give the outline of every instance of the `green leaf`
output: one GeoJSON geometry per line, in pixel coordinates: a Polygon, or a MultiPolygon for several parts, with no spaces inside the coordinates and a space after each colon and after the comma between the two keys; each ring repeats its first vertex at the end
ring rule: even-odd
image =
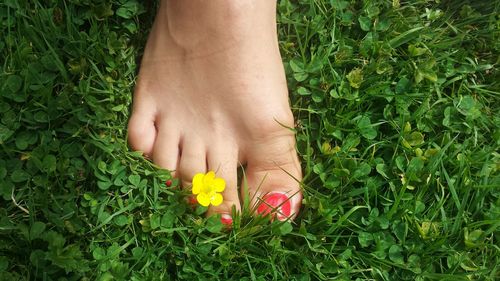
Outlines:
{"type": "Polygon", "coordinates": [[[367,232],[360,232],[358,235],[358,241],[363,248],[370,246],[372,244],[373,240],[374,239],[372,234],[367,232]]]}
{"type": "Polygon", "coordinates": [[[468,229],[465,229],[464,234],[464,242],[466,246],[466,247],[471,248],[479,246],[479,245],[483,242],[481,238],[483,237],[484,231],[480,229],[477,229],[469,233],[468,229]]]}
{"type": "Polygon", "coordinates": [[[122,214],[117,216],[113,218],[113,220],[116,225],[119,226],[124,226],[128,224],[128,217],[122,214]]]}
{"type": "Polygon", "coordinates": [[[319,91],[318,92],[317,90],[312,92],[312,96],[311,97],[314,102],[319,103],[323,101],[324,97],[324,96],[323,92],[319,91]]]}
{"type": "Polygon", "coordinates": [[[415,203],[415,208],[414,213],[417,214],[423,212],[425,209],[425,204],[421,201],[417,200],[415,203]]]}
{"type": "Polygon", "coordinates": [[[96,17],[100,19],[104,19],[105,18],[113,15],[114,13],[112,9],[112,4],[110,3],[103,3],[99,5],[96,5],[93,9],[93,11],[96,17]]]}
{"type": "Polygon", "coordinates": [[[30,236],[30,240],[34,240],[40,237],[41,235],[44,231],[46,227],[45,223],[36,221],[38,222],[34,222],[30,229],[29,236],[30,236]]]}
{"type": "Polygon", "coordinates": [[[144,251],[144,249],[140,247],[134,247],[132,250],[132,256],[137,259],[141,257],[143,255],[144,251]]]}
{"type": "Polygon", "coordinates": [[[327,179],[324,182],[326,188],[333,190],[340,185],[341,181],[340,180],[337,176],[332,174],[333,175],[329,175],[327,179]]]}
{"type": "Polygon", "coordinates": [[[20,76],[16,75],[9,75],[6,80],[4,85],[2,89],[2,92],[7,95],[14,94],[20,90],[22,86],[23,82],[23,80],[20,76]]]}
{"type": "Polygon", "coordinates": [[[98,180],[97,185],[99,188],[99,189],[103,190],[107,190],[112,186],[112,182],[106,181],[99,181],[98,180]]]}
{"type": "Polygon", "coordinates": [[[421,133],[417,131],[412,132],[412,133],[405,137],[405,139],[409,145],[414,146],[418,146],[424,143],[424,135],[421,133]]]}
{"type": "Polygon", "coordinates": [[[363,31],[370,31],[372,23],[370,18],[364,16],[360,16],[358,19],[360,26],[363,31]]]}
{"type": "Polygon", "coordinates": [[[369,18],[373,18],[379,15],[380,13],[380,9],[374,4],[370,5],[369,5],[365,10],[369,18]]]}
{"type": "Polygon", "coordinates": [[[46,256],[47,256],[46,252],[36,249],[30,253],[30,261],[34,266],[39,268],[46,267],[47,265],[46,256]]]}
{"type": "Polygon", "coordinates": [[[135,1],[129,0],[119,8],[116,11],[116,15],[126,19],[129,19],[137,15],[139,11],[139,4],[135,1]]]}
{"type": "Polygon", "coordinates": [[[297,72],[299,73],[294,73],[293,75],[294,79],[298,82],[302,82],[306,80],[308,78],[308,74],[304,72],[297,72]]]}
{"type": "Polygon", "coordinates": [[[130,21],[126,21],[123,25],[130,33],[135,34],[137,32],[138,28],[136,24],[133,20],[128,20],[130,21]]]}
{"type": "Polygon", "coordinates": [[[50,154],[48,154],[44,156],[42,163],[45,171],[49,172],[53,172],[56,171],[57,167],[56,164],[57,160],[55,156],[50,154]]]}
{"type": "Polygon", "coordinates": [[[359,68],[354,68],[354,69],[350,71],[348,75],[346,76],[349,82],[350,86],[356,89],[360,88],[361,84],[363,81],[363,74],[361,69],[359,68]]]}
{"type": "Polygon", "coordinates": [[[34,114],[33,119],[37,122],[42,123],[46,123],[50,121],[47,113],[43,111],[39,111],[34,114]]]}
{"type": "Polygon", "coordinates": [[[16,135],[16,141],[15,139],[16,147],[20,150],[26,150],[27,147],[35,143],[37,139],[37,134],[31,131],[28,132],[24,131],[26,132],[22,132],[16,135]]]}
{"type": "Polygon", "coordinates": [[[342,0],[330,0],[331,6],[338,10],[343,10],[348,7],[349,3],[349,2],[342,0]]]}
{"type": "Polygon", "coordinates": [[[402,248],[398,245],[392,245],[389,249],[389,258],[394,262],[397,264],[404,264],[404,259],[402,253],[402,248]]]}
{"type": "Polygon", "coordinates": [[[360,179],[365,177],[369,175],[371,171],[371,169],[370,165],[366,163],[363,163],[354,171],[353,176],[354,179],[360,179]]]}
{"type": "Polygon", "coordinates": [[[7,127],[1,124],[0,125],[0,144],[2,144],[6,142],[14,133],[15,132],[11,130],[7,127]]]}
{"type": "Polygon", "coordinates": [[[106,173],[107,169],[107,166],[105,162],[103,161],[99,161],[97,166],[99,170],[103,173],[106,173]]]}
{"type": "Polygon", "coordinates": [[[354,134],[349,134],[344,142],[342,146],[342,150],[344,151],[348,151],[360,144],[360,139],[358,135],[354,134]]]}
{"type": "Polygon", "coordinates": [[[17,183],[19,183],[27,181],[30,177],[30,176],[26,171],[19,169],[15,170],[14,171],[11,175],[11,178],[12,182],[17,183]]]}
{"type": "Polygon", "coordinates": [[[426,53],[428,49],[416,47],[415,45],[411,44],[409,45],[408,46],[408,51],[410,55],[410,56],[415,57],[420,56],[426,53]]]}
{"type": "Polygon", "coordinates": [[[387,73],[391,73],[393,69],[392,65],[389,63],[387,59],[380,59],[382,60],[378,60],[376,66],[376,73],[379,74],[387,73]]]}
{"type": "Polygon", "coordinates": [[[100,247],[96,247],[92,252],[92,255],[95,260],[102,260],[106,258],[106,250],[100,247]]]}
{"type": "Polygon", "coordinates": [[[337,99],[340,97],[336,89],[331,89],[329,94],[330,94],[331,97],[337,99]]]}
{"type": "Polygon", "coordinates": [[[388,177],[386,173],[386,165],[382,163],[376,165],[376,171],[385,178],[389,178],[388,177]]]}
{"type": "Polygon", "coordinates": [[[150,226],[152,230],[159,228],[161,223],[161,219],[160,215],[155,213],[150,216],[150,226]]]}
{"type": "Polygon", "coordinates": [[[292,70],[297,73],[300,72],[304,72],[304,67],[303,63],[294,59],[290,60],[289,64],[292,70]]]}
{"type": "Polygon", "coordinates": [[[299,87],[297,90],[297,92],[299,95],[306,96],[311,94],[311,92],[307,89],[303,87],[299,87]]]}
{"type": "Polygon", "coordinates": [[[224,226],[221,221],[220,215],[213,215],[209,217],[206,222],[206,228],[209,232],[214,233],[219,233],[224,227],[224,226]]]}
{"type": "Polygon", "coordinates": [[[129,182],[134,186],[137,187],[140,185],[141,178],[140,176],[136,174],[133,174],[128,177],[129,182]]]}
{"type": "Polygon", "coordinates": [[[360,132],[363,137],[370,140],[374,139],[377,135],[377,131],[371,123],[370,118],[367,116],[362,116],[358,121],[357,125],[360,132]]]}
{"type": "Polygon", "coordinates": [[[292,224],[291,223],[287,221],[282,223],[279,228],[279,231],[281,235],[286,235],[292,232],[293,228],[292,224]]]}
{"type": "Polygon", "coordinates": [[[420,69],[422,70],[418,71],[419,75],[420,75],[424,78],[432,82],[437,82],[437,74],[433,71],[425,69],[420,69]]]}
{"type": "Polygon", "coordinates": [[[51,261],[55,265],[60,267],[67,272],[85,272],[89,270],[88,263],[84,258],[82,253],[77,245],[71,245],[57,252],[51,251],[47,254],[47,259],[51,261]]]}
{"type": "Polygon", "coordinates": [[[381,18],[383,19],[379,19],[378,22],[375,23],[375,29],[378,31],[387,31],[389,28],[391,24],[391,20],[388,18],[381,18]]]}
{"type": "Polygon", "coordinates": [[[44,233],[42,239],[48,242],[49,245],[49,249],[62,249],[62,248],[64,245],[66,240],[65,239],[62,235],[54,231],[50,230],[44,233]]]}
{"type": "Polygon", "coordinates": [[[112,106],[112,110],[116,112],[120,112],[124,110],[127,107],[123,104],[119,104],[121,105],[117,105],[113,107],[112,106]]]}
{"type": "Polygon", "coordinates": [[[400,155],[396,157],[395,162],[397,167],[400,171],[404,171],[406,166],[406,159],[401,155],[400,155]]]}
{"type": "Polygon", "coordinates": [[[407,228],[405,223],[402,222],[392,223],[392,228],[393,232],[398,239],[402,242],[404,242],[406,238],[406,234],[407,228]]]}
{"type": "Polygon", "coordinates": [[[161,228],[172,228],[175,222],[176,217],[174,213],[170,211],[167,211],[162,217],[160,222],[161,228]]]}
{"type": "Polygon", "coordinates": [[[376,41],[375,43],[374,35],[372,32],[368,32],[361,42],[360,43],[359,51],[362,56],[368,57],[372,56],[374,50],[376,46],[376,41]]]}
{"type": "Polygon", "coordinates": [[[405,77],[402,77],[398,82],[396,85],[395,90],[395,91],[397,94],[401,94],[406,93],[409,89],[411,85],[411,81],[405,77]]]}
{"type": "Polygon", "coordinates": [[[418,180],[420,179],[418,175],[422,170],[424,166],[424,161],[419,157],[413,157],[408,165],[407,172],[406,172],[410,180],[418,180]]]}
{"type": "Polygon", "coordinates": [[[410,255],[408,259],[408,264],[411,270],[415,273],[419,274],[422,272],[421,267],[420,260],[421,260],[419,256],[415,255],[410,255]]]}
{"type": "Polygon", "coordinates": [[[425,27],[416,27],[414,28],[406,31],[389,41],[389,45],[393,48],[396,48],[418,37],[418,33],[420,30],[424,28],[425,27]]]}
{"type": "Polygon", "coordinates": [[[469,95],[467,95],[459,99],[458,107],[457,108],[460,113],[466,116],[472,120],[479,118],[482,115],[481,110],[482,108],[481,104],[477,102],[474,98],[469,95]]]}

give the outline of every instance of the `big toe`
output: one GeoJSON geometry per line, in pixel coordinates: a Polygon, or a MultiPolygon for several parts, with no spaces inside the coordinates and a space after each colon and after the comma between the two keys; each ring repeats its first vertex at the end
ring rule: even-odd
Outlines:
{"type": "Polygon", "coordinates": [[[242,196],[249,196],[251,203],[256,214],[264,216],[268,215],[281,221],[295,218],[299,211],[302,199],[302,195],[300,184],[302,177],[300,165],[295,148],[295,140],[293,136],[282,136],[284,137],[275,138],[253,148],[251,155],[247,162],[247,168],[246,172],[248,188],[241,188],[242,196]]]}

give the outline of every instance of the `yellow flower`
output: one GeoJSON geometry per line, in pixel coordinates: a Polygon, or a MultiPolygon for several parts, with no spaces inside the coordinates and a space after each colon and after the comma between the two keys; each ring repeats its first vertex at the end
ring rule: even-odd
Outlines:
{"type": "Polygon", "coordinates": [[[193,178],[192,183],[192,192],[196,197],[197,201],[203,206],[209,206],[211,203],[214,207],[220,205],[223,201],[223,197],[220,193],[224,191],[226,183],[225,183],[224,179],[215,177],[215,173],[213,171],[209,171],[209,172],[205,174],[201,173],[196,174],[193,178]]]}

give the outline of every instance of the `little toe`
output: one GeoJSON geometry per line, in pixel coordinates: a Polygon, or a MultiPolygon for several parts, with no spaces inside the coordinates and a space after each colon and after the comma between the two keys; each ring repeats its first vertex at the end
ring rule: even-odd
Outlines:
{"type": "Polygon", "coordinates": [[[180,151],[179,149],[180,135],[178,130],[172,128],[176,126],[169,126],[166,124],[161,124],[158,131],[154,146],[153,153],[153,160],[156,164],[162,168],[175,172],[178,166],[179,160],[179,155],[180,151]]]}
{"type": "Polygon", "coordinates": [[[146,156],[151,158],[155,141],[157,133],[154,121],[154,115],[144,112],[138,110],[133,113],[128,123],[128,140],[129,144],[134,151],[140,151],[146,156]]]}

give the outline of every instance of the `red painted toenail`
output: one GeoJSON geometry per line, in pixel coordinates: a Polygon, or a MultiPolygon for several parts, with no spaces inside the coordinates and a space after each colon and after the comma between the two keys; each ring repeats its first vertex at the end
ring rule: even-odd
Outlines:
{"type": "Polygon", "coordinates": [[[172,183],[172,180],[167,180],[165,183],[165,184],[167,187],[171,187],[172,183]]]}
{"type": "Polygon", "coordinates": [[[189,204],[193,205],[193,206],[197,204],[197,201],[195,196],[188,196],[188,197],[187,199],[189,204]]]}
{"type": "Polygon", "coordinates": [[[221,216],[221,220],[222,224],[229,226],[231,226],[233,222],[233,220],[231,216],[227,214],[222,214],[221,216]]]}
{"type": "Polygon", "coordinates": [[[279,214],[277,216],[279,220],[284,220],[291,215],[291,203],[289,197],[282,193],[274,192],[276,193],[271,193],[267,194],[262,198],[263,202],[258,206],[257,211],[260,214],[265,216],[271,213],[275,208],[279,214]]]}

